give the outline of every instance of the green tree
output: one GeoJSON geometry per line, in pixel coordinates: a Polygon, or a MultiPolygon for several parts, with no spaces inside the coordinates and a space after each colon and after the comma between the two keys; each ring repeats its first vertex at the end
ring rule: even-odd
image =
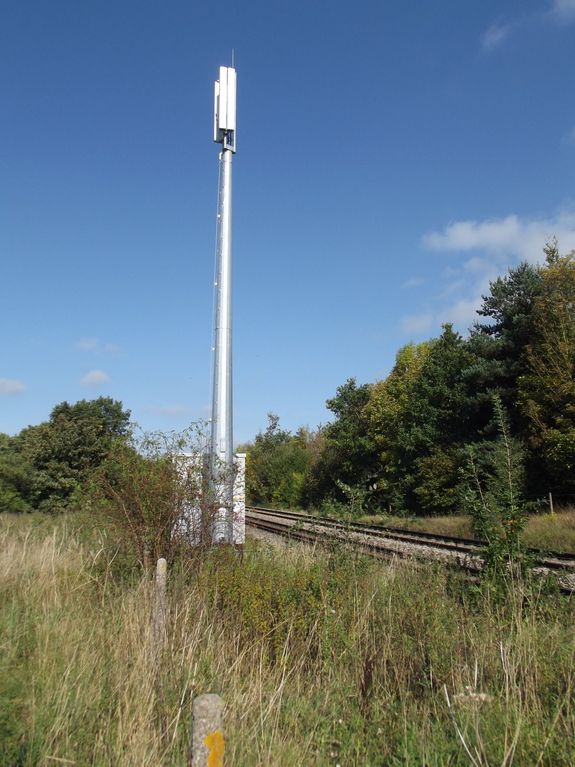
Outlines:
{"type": "Polygon", "coordinates": [[[73,495],[106,457],[114,440],[126,437],[129,432],[130,412],[123,409],[122,403],[106,397],[101,397],[92,401],[82,400],[74,404],[64,402],[53,408],[49,421],[36,426],[27,427],[15,438],[17,450],[33,469],[33,476],[28,500],[36,509],[52,511],[66,506],[73,495]]]}
{"type": "Polygon", "coordinates": [[[254,443],[243,448],[247,454],[246,467],[246,489],[248,497],[253,504],[270,504],[297,508],[303,504],[303,494],[312,453],[308,450],[308,443],[312,443],[313,435],[309,430],[302,428],[294,435],[280,428],[278,415],[269,413],[267,429],[256,436],[254,443]]]}
{"type": "Polygon", "coordinates": [[[412,390],[432,347],[432,342],[427,341],[419,344],[410,343],[398,351],[393,369],[386,379],[377,382],[371,387],[369,399],[365,407],[365,416],[379,459],[379,469],[376,481],[378,501],[387,508],[395,508],[403,505],[398,495],[401,471],[400,466],[400,456],[401,446],[398,442],[398,433],[410,405],[412,390]]]}
{"type": "Polygon", "coordinates": [[[541,289],[541,268],[525,263],[509,270],[508,274],[490,282],[490,293],[483,297],[483,303],[477,313],[488,321],[476,322],[471,330],[470,347],[475,359],[467,374],[475,394],[474,413],[477,429],[492,437],[496,435],[498,428],[493,417],[492,397],[495,392],[501,397],[502,404],[508,414],[512,430],[520,432],[525,426],[525,420],[517,404],[517,386],[519,377],[527,372],[525,352],[534,332],[534,318],[533,313],[535,301],[541,289]]]}
{"type": "Polygon", "coordinates": [[[29,500],[33,479],[33,468],[17,449],[14,439],[5,434],[0,433],[0,512],[27,512],[32,510],[29,500]]]}
{"type": "Polygon", "coordinates": [[[409,395],[397,425],[396,452],[398,479],[398,492],[407,510],[427,514],[444,514],[457,512],[459,504],[458,480],[461,461],[459,449],[473,437],[470,402],[471,396],[466,372],[474,361],[469,344],[447,323],[440,337],[433,341],[418,374],[409,388],[409,395]]]}
{"type": "Polygon", "coordinates": [[[559,495],[573,496],[575,492],[575,253],[560,257],[556,243],[546,248],[547,264],[542,273],[541,289],[535,301],[533,316],[534,333],[526,351],[526,373],[519,379],[519,398],[523,412],[528,420],[528,440],[533,453],[533,470],[538,466],[539,492],[552,490],[559,495]]]}
{"type": "Polygon", "coordinates": [[[311,503],[319,504],[329,496],[344,501],[346,496],[341,487],[353,488],[357,486],[365,488],[373,482],[378,470],[378,456],[372,433],[369,428],[369,419],[365,408],[370,398],[371,384],[358,385],[352,377],[338,388],[335,396],[326,402],[327,407],[335,414],[335,420],[324,427],[322,433],[322,450],[310,473],[307,491],[311,503]]]}

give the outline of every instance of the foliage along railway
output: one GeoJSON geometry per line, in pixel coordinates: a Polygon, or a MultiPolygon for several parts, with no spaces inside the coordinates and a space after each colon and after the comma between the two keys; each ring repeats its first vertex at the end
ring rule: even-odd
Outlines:
{"type": "MultiPolygon", "coordinates": [[[[456,537],[354,522],[347,522],[317,517],[298,512],[251,506],[246,509],[246,524],[259,530],[301,541],[312,543],[330,543],[339,542],[351,545],[369,555],[384,558],[405,558],[439,562],[462,569],[472,574],[480,573],[484,568],[483,552],[486,545],[483,541],[456,537]]],[[[566,593],[575,593],[575,553],[565,552],[547,552],[534,548],[527,548],[525,552],[535,572],[544,575],[554,574],[562,591],[566,593]]]]}

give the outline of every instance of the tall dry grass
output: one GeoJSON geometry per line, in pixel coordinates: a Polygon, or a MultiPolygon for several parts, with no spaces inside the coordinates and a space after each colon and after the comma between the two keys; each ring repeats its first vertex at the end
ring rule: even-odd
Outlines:
{"type": "MultiPolygon", "coordinates": [[[[555,513],[531,514],[527,516],[525,527],[522,534],[522,541],[525,545],[530,547],[569,552],[575,552],[575,508],[559,508],[555,513]]],[[[386,517],[369,516],[363,517],[361,521],[383,523],[388,526],[453,536],[470,538],[474,537],[473,522],[469,515],[448,515],[446,516],[405,518],[392,516],[386,517]]]]}
{"type": "Polygon", "coordinates": [[[169,573],[169,636],[158,661],[150,630],[152,587],[125,553],[96,528],[87,533],[77,519],[51,522],[2,518],[0,525],[0,622],[2,636],[0,727],[1,765],[186,765],[192,697],[203,692],[219,692],[226,702],[227,765],[467,765],[572,765],[575,761],[575,638],[572,603],[560,596],[531,594],[520,583],[508,604],[495,603],[443,571],[372,562],[339,548],[325,552],[295,546],[271,550],[260,544],[248,546],[243,557],[219,551],[202,561],[180,561],[169,573]]]}
{"type": "Polygon", "coordinates": [[[555,513],[533,515],[528,518],[524,534],[524,541],[526,545],[545,549],[575,552],[575,509],[571,507],[557,509],[555,513]]]}

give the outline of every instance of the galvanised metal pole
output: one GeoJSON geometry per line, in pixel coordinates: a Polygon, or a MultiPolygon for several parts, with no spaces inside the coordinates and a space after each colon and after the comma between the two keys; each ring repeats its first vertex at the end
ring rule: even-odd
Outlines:
{"type": "Polygon", "coordinates": [[[233,542],[233,403],[232,380],[232,260],[231,237],[232,213],[232,151],[224,148],[220,154],[220,179],[218,195],[215,299],[214,358],[211,432],[211,472],[215,493],[222,505],[214,520],[212,535],[214,541],[233,542]]]}
{"type": "Polygon", "coordinates": [[[233,514],[234,483],[232,385],[232,263],[231,240],[232,210],[232,157],[236,149],[236,70],[232,67],[219,67],[219,80],[215,82],[214,95],[214,142],[221,144],[218,201],[216,245],[215,321],[214,336],[214,361],[210,461],[211,484],[216,506],[212,527],[212,541],[232,543],[234,539],[233,514]]]}

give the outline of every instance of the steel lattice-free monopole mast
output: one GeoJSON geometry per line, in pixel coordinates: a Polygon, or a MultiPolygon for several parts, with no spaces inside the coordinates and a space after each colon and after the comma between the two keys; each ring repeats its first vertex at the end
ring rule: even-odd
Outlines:
{"type": "Polygon", "coordinates": [[[214,361],[210,453],[210,468],[213,487],[221,505],[213,523],[212,540],[219,542],[233,542],[233,478],[234,472],[233,439],[232,343],[232,260],[231,237],[232,213],[232,159],[236,149],[236,70],[232,67],[219,67],[219,80],[215,82],[214,109],[214,142],[221,143],[217,219],[214,333],[214,361]]]}

